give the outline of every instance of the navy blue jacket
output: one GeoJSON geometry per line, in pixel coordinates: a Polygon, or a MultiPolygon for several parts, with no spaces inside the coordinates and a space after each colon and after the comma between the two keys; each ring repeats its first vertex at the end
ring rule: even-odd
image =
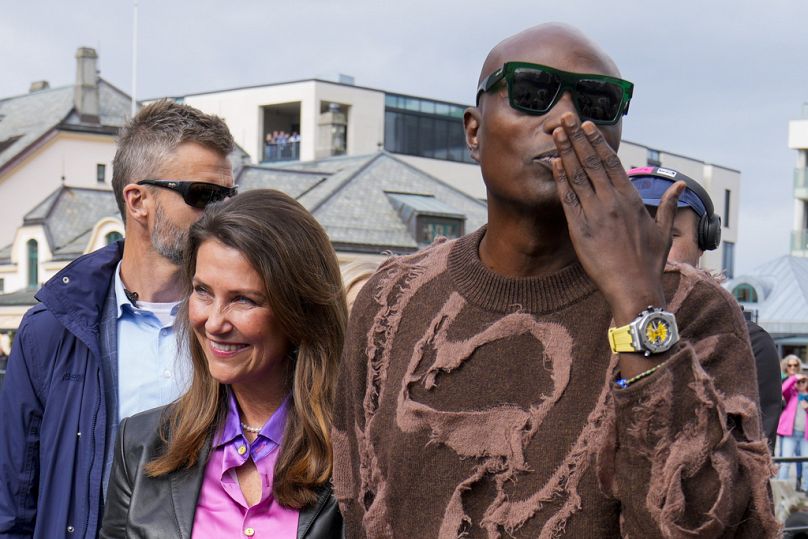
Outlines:
{"type": "Polygon", "coordinates": [[[107,444],[114,444],[107,436],[108,407],[105,401],[106,386],[99,340],[101,318],[108,291],[113,282],[114,271],[122,256],[123,242],[118,242],[92,253],[78,258],[47,282],[36,294],[40,303],[26,313],[15,337],[0,401],[0,538],[95,538],[103,511],[102,481],[107,444]]]}

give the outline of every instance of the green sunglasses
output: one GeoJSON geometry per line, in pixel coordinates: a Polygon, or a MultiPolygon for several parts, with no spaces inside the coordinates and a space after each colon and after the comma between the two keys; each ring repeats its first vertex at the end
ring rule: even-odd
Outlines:
{"type": "Polygon", "coordinates": [[[571,73],[542,65],[522,62],[506,62],[503,66],[492,73],[479,85],[476,99],[478,106],[481,94],[492,89],[504,78],[507,83],[509,102],[512,108],[533,115],[546,114],[559,100],[565,91],[569,91],[581,121],[589,120],[596,124],[605,125],[612,125],[618,122],[622,115],[627,114],[633,91],[633,84],[628,81],[604,75],[571,73]]]}

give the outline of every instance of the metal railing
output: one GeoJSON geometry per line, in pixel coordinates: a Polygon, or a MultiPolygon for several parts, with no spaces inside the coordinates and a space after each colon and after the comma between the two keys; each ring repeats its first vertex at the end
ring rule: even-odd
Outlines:
{"type": "Polygon", "coordinates": [[[808,251],[808,229],[802,229],[800,230],[795,230],[791,232],[791,251],[808,251]]]}
{"type": "Polygon", "coordinates": [[[267,143],[264,147],[264,151],[263,162],[294,161],[299,160],[300,141],[293,141],[293,142],[277,143],[267,143]]]}

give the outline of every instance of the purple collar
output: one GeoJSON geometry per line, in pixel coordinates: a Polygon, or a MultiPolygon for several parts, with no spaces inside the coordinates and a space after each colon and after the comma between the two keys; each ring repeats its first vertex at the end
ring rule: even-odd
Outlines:
{"type": "Polygon", "coordinates": [[[250,451],[254,461],[259,460],[271,452],[282,443],[288,408],[290,404],[291,395],[287,396],[265,424],[252,444],[248,443],[240,424],[239,408],[233,391],[228,387],[228,412],[223,426],[214,438],[213,449],[235,442],[235,445],[250,447],[250,451]]]}

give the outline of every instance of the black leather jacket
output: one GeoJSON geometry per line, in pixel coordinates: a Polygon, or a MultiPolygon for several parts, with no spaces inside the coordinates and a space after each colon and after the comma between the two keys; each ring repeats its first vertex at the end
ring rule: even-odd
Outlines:
{"type": "MultiPolygon", "coordinates": [[[[164,446],[158,432],[160,417],[165,407],[161,407],[138,414],[122,421],[119,429],[103,521],[99,537],[116,539],[125,538],[175,538],[190,539],[197,500],[203,479],[207,454],[207,449],[193,468],[154,478],[146,476],[143,470],[144,465],[162,451],[164,446]]],[[[297,539],[327,539],[344,537],[342,520],[330,484],[322,488],[317,503],[300,511],[297,539]]]]}

